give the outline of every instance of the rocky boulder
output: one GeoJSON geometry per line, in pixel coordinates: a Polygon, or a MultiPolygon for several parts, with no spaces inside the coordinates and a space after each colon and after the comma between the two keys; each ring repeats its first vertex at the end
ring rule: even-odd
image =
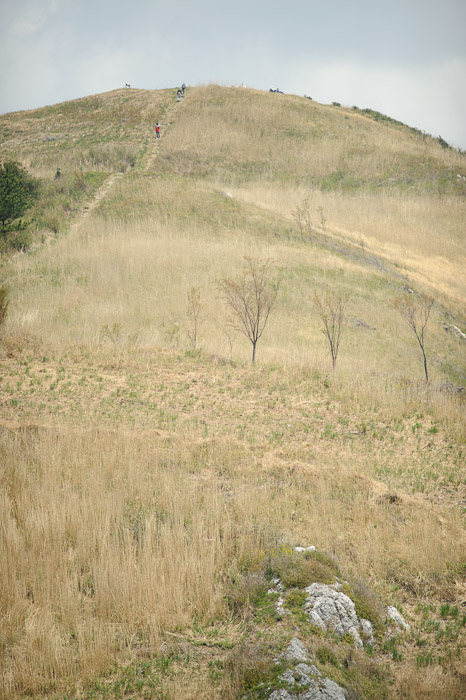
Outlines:
{"type": "Polygon", "coordinates": [[[319,670],[310,662],[309,655],[305,647],[297,638],[293,638],[286,651],[282,654],[282,658],[289,662],[289,666],[279,677],[280,682],[288,687],[275,690],[269,695],[268,700],[346,700],[346,694],[344,689],[332,680],[323,676],[319,670]]]}
{"type": "Polygon", "coordinates": [[[348,635],[353,638],[357,647],[364,648],[363,640],[370,644],[374,644],[372,624],[367,620],[358,618],[354,602],[344,593],[337,589],[341,587],[338,583],[330,585],[317,583],[313,583],[305,589],[307,596],[304,608],[308,614],[312,624],[324,631],[330,631],[340,636],[348,635]]]}

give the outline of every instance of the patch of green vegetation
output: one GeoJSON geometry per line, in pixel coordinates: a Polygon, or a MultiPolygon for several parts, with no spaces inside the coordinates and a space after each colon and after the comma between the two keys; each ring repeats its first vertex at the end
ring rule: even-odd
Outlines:
{"type": "Polygon", "coordinates": [[[225,598],[227,604],[230,610],[235,614],[243,614],[245,609],[253,607],[267,615],[272,611],[275,617],[275,608],[273,595],[268,593],[269,586],[267,581],[262,573],[250,573],[232,573],[226,589],[225,598]]]}
{"type": "Polygon", "coordinates": [[[306,594],[304,590],[298,589],[293,589],[288,591],[285,597],[284,604],[286,608],[294,612],[301,612],[302,609],[306,601],[306,594]]]}
{"type": "MultiPolygon", "coordinates": [[[[114,666],[106,676],[95,680],[86,687],[86,699],[91,700],[117,700],[129,697],[142,697],[154,700],[168,700],[170,694],[164,688],[165,681],[176,673],[177,665],[182,664],[185,669],[191,665],[191,658],[174,652],[169,654],[153,657],[149,660],[140,661],[124,666],[118,664],[114,666]]],[[[65,695],[60,694],[60,700],[76,700],[82,696],[81,692],[77,694],[72,692],[65,695]]],[[[48,695],[51,699],[55,696],[48,695]]]]}
{"type": "Polygon", "coordinates": [[[376,632],[382,630],[382,622],[381,607],[376,597],[370,588],[360,581],[356,585],[351,586],[344,584],[341,589],[353,602],[355,606],[357,617],[369,620],[376,632]]]}
{"type": "Polygon", "coordinates": [[[338,659],[329,647],[323,646],[322,647],[318,647],[315,651],[316,656],[320,663],[325,665],[329,663],[337,667],[338,667],[338,659]]]}
{"type": "Polygon", "coordinates": [[[383,643],[383,650],[391,655],[393,661],[402,662],[402,654],[398,647],[399,641],[398,637],[393,636],[383,643]]]}
{"type": "Polygon", "coordinates": [[[302,589],[313,583],[323,583],[330,584],[334,582],[339,573],[338,565],[326,554],[318,551],[302,553],[283,547],[270,556],[267,569],[267,575],[271,577],[275,576],[279,577],[285,589],[297,588],[302,589]]]}
{"type": "Polygon", "coordinates": [[[336,191],[349,192],[356,191],[362,187],[363,183],[364,182],[349,172],[346,172],[342,170],[338,170],[320,178],[313,178],[313,184],[324,192],[333,191],[338,190],[336,191]]]}
{"type": "Polygon", "coordinates": [[[236,689],[236,697],[240,697],[246,700],[266,700],[272,691],[285,687],[279,676],[284,672],[286,665],[283,660],[276,662],[276,649],[272,647],[268,648],[261,644],[248,642],[237,645],[225,666],[229,677],[229,687],[236,689]]]}

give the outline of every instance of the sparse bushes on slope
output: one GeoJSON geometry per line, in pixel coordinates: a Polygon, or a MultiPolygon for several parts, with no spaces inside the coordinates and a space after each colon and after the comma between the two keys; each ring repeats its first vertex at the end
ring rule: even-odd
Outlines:
{"type": "Polygon", "coordinates": [[[38,195],[39,181],[31,176],[22,165],[13,161],[7,161],[0,164],[0,215],[1,227],[0,231],[3,235],[14,227],[15,223],[31,206],[34,200],[38,195]]]}

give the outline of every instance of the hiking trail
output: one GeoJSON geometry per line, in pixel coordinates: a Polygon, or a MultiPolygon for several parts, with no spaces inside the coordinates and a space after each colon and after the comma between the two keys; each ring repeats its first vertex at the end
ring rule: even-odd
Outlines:
{"type": "MultiPolygon", "coordinates": [[[[80,227],[90,214],[97,206],[109,193],[115,184],[122,178],[125,173],[115,172],[109,175],[97,190],[92,198],[77,214],[70,228],[70,232],[80,227]]],[[[152,149],[142,170],[147,173],[157,156],[158,149],[165,133],[172,123],[172,120],[166,122],[165,127],[159,139],[155,139],[152,126],[151,128],[151,137],[154,141],[152,149]]],[[[168,107],[165,113],[165,118],[173,116],[179,109],[183,101],[175,102],[168,107]]]]}
{"type": "MultiPolygon", "coordinates": [[[[154,139],[152,150],[144,167],[144,172],[148,172],[150,168],[157,156],[157,152],[161,141],[163,137],[161,134],[161,138],[157,139],[154,139]]],[[[183,100],[179,101],[181,102],[176,102],[170,105],[167,109],[164,116],[169,118],[177,112],[182,104],[183,100]]],[[[167,121],[164,131],[161,133],[164,134],[171,125],[173,121],[167,121]]]]}

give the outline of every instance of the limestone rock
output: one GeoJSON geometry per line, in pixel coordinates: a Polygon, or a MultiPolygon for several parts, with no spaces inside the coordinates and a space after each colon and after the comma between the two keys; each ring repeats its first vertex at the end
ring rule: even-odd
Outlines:
{"type": "Polygon", "coordinates": [[[311,686],[304,693],[299,695],[299,700],[346,700],[346,694],[343,688],[342,688],[336,683],[327,678],[326,678],[317,682],[311,680],[311,686]]]}
{"type": "Polygon", "coordinates": [[[308,654],[306,649],[300,640],[296,638],[292,638],[288,647],[282,656],[288,661],[304,662],[308,661],[308,654]]]}
{"type": "Polygon", "coordinates": [[[308,663],[309,655],[304,645],[296,638],[292,638],[289,645],[281,657],[290,663],[290,667],[285,670],[279,677],[280,681],[288,685],[289,689],[280,689],[272,692],[267,700],[346,700],[346,693],[338,684],[323,676],[321,672],[312,664],[308,663]]]}
{"type": "Polygon", "coordinates": [[[399,628],[406,630],[410,630],[410,625],[405,621],[397,609],[393,606],[387,606],[386,611],[387,615],[387,619],[395,624],[399,628]]]}
{"type": "Polygon", "coordinates": [[[349,635],[354,639],[356,646],[363,648],[363,642],[361,638],[361,631],[365,637],[373,640],[371,623],[366,619],[362,625],[357,616],[354,603],[345,593],[336,590],[332,585],[314,583],[305,589],[307,594],[305,608],[313,625],[324,631],[329,630],[340,636],[349,635]]]}
{"type": "Polygon", "coordinates": [[[272,579],[272,587],[268,590],[268,594],[278,593],[279,596],[276,602],[276,613],[279,618],[283,618],[287,613],[287,611],[284,606],[284,600],[283,593],[284,589],[282,584],[279,578],[272,579]]]}
{"type": "Polygon", "coordinates": [[[360,618],[361,635],[363,640],[364,641],[372,646],[374,645],[374,641],[373,630],[372,624],[367,620],[363,618],[360,618]]]}
{"type": "Polygon", "coordinates": [[[287,690],[283,689],[282,689],[274,691],[269,697],[269,700],[297,700],[297,696],[294,694],[290,694],[287,690]]]}

